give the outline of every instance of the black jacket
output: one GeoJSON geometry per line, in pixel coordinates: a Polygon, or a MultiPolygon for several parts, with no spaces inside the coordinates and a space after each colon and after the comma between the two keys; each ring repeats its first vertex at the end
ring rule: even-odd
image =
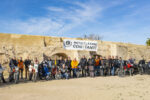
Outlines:
{"type": "Polygon", "coordinates": [[[120,66],[120,64],[119,59],[114,59],[114,67],[119,68],[120,66]]]}
{"type": "Polygon", "coordinates": [[[85,58],[81,58],[80,63],[81,67],[83,67],[87,66],[87,59],[85,58]]]}
{"type": "Polygon", "coordinates": [[[63,67],[61,66],[66,63],[65,62],[64,60],[57,60],[57,66],[63,67]]]}
{"type": "Polygon", "coordinates": [[[139,64],[145,64],[145,60],[141,60],[140,59],[139,64]]]}
{"type": "Polygon", "coordinates": [[[9,65],[11,68],[18,65],[18,64],[17,60],[11,59],[9,65]]]}
{"type": "Polygon", "coordinates": [[[90,66],[94,66],[95,64],[95,59],[93,58],[89,59],[88,60],[87,65],[90,66]]]}
{"type": "Polygon", "coordinates": [[[26,68],[29,68],[27,67],[31,64],[31,60],[28,59],[27,58],[24,62],[26,68]]]}
{"type": "Polygon", "coordinates": [[[67,60],[65,63],[65,65],[69,68],[67,69],[71,69],[71,60],[67,60]]]}

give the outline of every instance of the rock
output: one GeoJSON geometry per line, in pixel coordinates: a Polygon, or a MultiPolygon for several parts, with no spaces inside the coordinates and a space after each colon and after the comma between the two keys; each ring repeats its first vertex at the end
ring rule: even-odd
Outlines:
{"type": "Polygon", "coordinates": [[[76,57],[78,59],[79,59],[84,55],[87,57],[91,56],[89,55],[94,55],[96,54],[108,57],[109,55],[114,56],[118,56],[123,58],[124,59],[128,59],[131,57],[133,57],[138,60],[142,59],[143,57],[147,60],[149,60],[150,58],[150,47],[149,47],[142,45],[137,45],[124,43],[120,43],[103,41],[97,41],[98,43],[98,51],[96,52],[83,51],[69,50],[65,50],[63,47],[63,39],[72,39],[70,38],[51,37],[45,36],[40,36],[26,35],[12,34],[8,34],[0,33],[0,59],[2,59],[2,63],[8,64],[9,63],[9,59],[15,56],[18,58],[20,57],[24,57],[22,58],[25,59],[29,56],[33,59],[33,58],[38,57],[38,58],[41,62],[43,60],[43,56],[48,57],[56,56],[61,56],[61,55],[65,57],[67,56],[72,58],[72,59],[76,57]]]}

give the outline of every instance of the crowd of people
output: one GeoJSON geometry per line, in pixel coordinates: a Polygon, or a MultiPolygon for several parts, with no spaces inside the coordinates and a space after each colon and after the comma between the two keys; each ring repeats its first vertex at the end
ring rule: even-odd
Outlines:
{"type": "MultiPolygon", "coordinates": [[[[147,62],[143,59],[141,60],[137,63],[135,63],[135,59],[131,58],[128,60],[124,60],[120,57],[116,56],[117,57],[111,56],[107,57],[98,56],[86,58],[84,55],[79,61],[75,58],[72,61],[70,57],[67,58],[59,57],[59,59],[55,58],[55,59],[48,58],[44,58],[42,62],[39,62],[38,58],[31,59],[28,57],[27,59],[23,60],[21,56],[20,59],[16,59],[16,57],[10,59],[9,68],[10,66],[9,78],[9,82],[13,82],[16,81],[16,83],[20,81],[18,80],[26,80],[33,81],[42,80],[65,79],[75,78],[84,77],[94,77],[92,78],[99,76],[113,76],[117,75],[122,77],[128,75],[133,76],[131,75],[138,74],[150,74],[149,69],[150,71],[150,62],[147,62]],[[25,71],[25,75],[24,73],[25,71]]],[[[6,82],[3,76],[3,72],[1,72],[1,76],[0,74],[1,79],[5,84],[6,82]]],[[[0,63],[0,69],[4,69],[3,68],[0,63]]]]}

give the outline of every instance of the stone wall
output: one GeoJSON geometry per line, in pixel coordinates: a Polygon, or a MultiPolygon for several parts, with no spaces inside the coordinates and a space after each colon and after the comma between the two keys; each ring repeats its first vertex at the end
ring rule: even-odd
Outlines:
{"type": "Polygon", "coordinates": [[[43,58],[43,56],[52,56],[56,54],[64,54],[72,58],[72,59],[76,57],[78,59],[79,59],[84,55],[89,56],[92,54],[96,54],[108,57],[109,55],[114,56],[118,55],[119,56],[124,58],[122,59],[127,59],[131,57],[132,57],[138,60],[143,58],[143,56],[146,60],[150,60],[150,47],[149,47],[142,45],[138,45],[122,43],[108,42],[102,41],[98,41],[98,51],[96,52],[81,51],[71,50],[65,50],[63,47],[63,39],[67,39],[65,38],[56,37],[40,36],[27,35],[13,34],[6,34],[0,33],[0,59],[3,65],[4,64],[8,64],[10,58],[15,56],[18,57],[23,57],[24,60],[27,56],[30,56],[31,58],[38,57],[39,60],[41,61],[43,58]]]}

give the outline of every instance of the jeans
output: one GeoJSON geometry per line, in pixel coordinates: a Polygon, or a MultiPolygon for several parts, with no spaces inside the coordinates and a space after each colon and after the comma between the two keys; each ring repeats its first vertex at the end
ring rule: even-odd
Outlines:
{"type": "Polygon", "coordinates": [[[20,68],[19,71],[19,77],[21,72],[21,79],[23,79],[23,69],[20,68]]]}
{"type": "Polygon", "coordinates": [[[71,79],[72,76],[71,75],[71,69],[68,69],[68,75],[71,79]]]}
{"type": "Polygon", "coordinates": [[[115,68],[113,66],[111,69],[111,75],[114,76],[115,74],[115,68]]]}
{"type": "Polygon", "coordinates": [[[100,75],[103,76],[104,74],[104,70],[102,66],[100,66],[100,75]]]}
{"type": "Polygon", "coordinates": [[[82,77],[86,76],[85,75],[85,68],[84,67],[80,67],[82,68],[82,77]]]}
{"type": "Polygon", "coordinates": [[[133,76],[134,69],[133,68],[129,68],[129,72],[130,76],[133,76]]]}
{"type": "Polygon", "coordinates": [[[111,73],[111,69],[109,65],[107,69],[107,73],[110,77],[111,73]]]}
{"type": "Polygon", "coordinates": [[[69,79],[69,77],[68,73],[63,73],[61,76],[61,78],[69,79]]]}
{"type": "Polygon", "coordinates": [[[89,66],[90,77],[94,77],[94,66],[90,65],[92,66],[89,66]]]}
{"type": "Polygon", "coordinates": [[[25,71],[25,78],[27,79],[29,71],[29,70],[26,66],[25,71]]]}
{"type": "Polygon", "coordinates": [[[29,72],[29,76],[28,74],[29,77],[29,80],[32,80],[33,72],[29,72]]]}
{"type": "Polygon", "coordinates": [[[99,76],[100,72],[100,66],[95,66],[94,70],[95,74],[95,76],[99,76]]]}
{"type": "Polygon", "coordinates": [[[77,69],[75,68],[72,69],[73,73],[73,78],[77,77],[77,69]]]}

